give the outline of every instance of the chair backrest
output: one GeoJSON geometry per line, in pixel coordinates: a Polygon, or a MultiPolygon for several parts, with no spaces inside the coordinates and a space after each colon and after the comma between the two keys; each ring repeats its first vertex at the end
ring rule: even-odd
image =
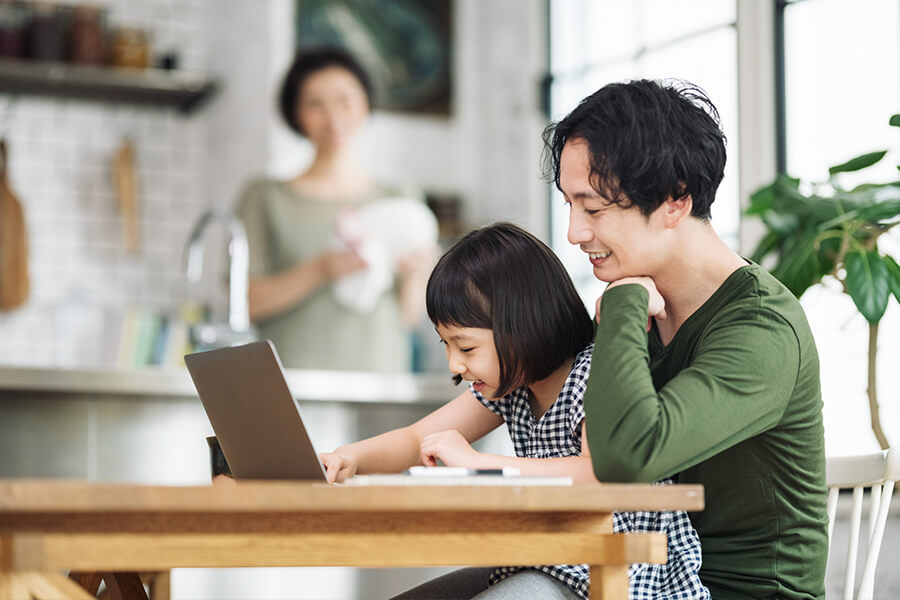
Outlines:
{"type": "Polygon", "coordinates": [[[842,598],[846,600],[863,599],[872,599],[874,594],[874,577],[895,482],[900,478],[900,453],[887,450],[871,454],[854,456],[835,456],[826,458],[826,477],[828,488],[827,509],[829,520],[828,531],[830,544],[836,513],[840,489],[852,489],[852,503],[848,549],[842,598]],[[856,570],[865,490],[869,491],[869,506],[867,546],[860,583],[856,586],[856,570]]]}

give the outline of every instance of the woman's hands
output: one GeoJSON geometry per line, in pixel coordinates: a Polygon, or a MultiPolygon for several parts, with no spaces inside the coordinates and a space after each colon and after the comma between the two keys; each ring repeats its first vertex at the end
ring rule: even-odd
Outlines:
{"type": "Polygon", "coordinates": [[[440,254],[440,248],[436,246],[429,248],[423,248],[398,258],[394,266],[395,273],[399,279],[399,296],[403,321],[410,328],[415,327],[425,312],[425,294],[428,278],[440,254]]]}
{"type": "Polygon", "coordinates": [[[420,446],[422,463],[426,466],[436,466],[438,458],[447,466],[459,466],[475,468],[479,457],[480,453],[473,449],[463,436],[456,430],[447,430],[430,434],[424,437],[420,446]]]}
{"type": "Polygon", "coordinates": [[[348,456],[334,452],[335,453],[320,453],[319,457],[326,469],[326,478],[328,483],[340,483],[356,474],[358,467],[358,460],[354,457],[348,456]]]}
{"type": "Polygon", "coordinates": [[[333,281],[343,276],[361,269],[367,266],[366,261],[357,253],[352,250],[331,250],[322,254],[319,259],[327,281],[333,281]]]}

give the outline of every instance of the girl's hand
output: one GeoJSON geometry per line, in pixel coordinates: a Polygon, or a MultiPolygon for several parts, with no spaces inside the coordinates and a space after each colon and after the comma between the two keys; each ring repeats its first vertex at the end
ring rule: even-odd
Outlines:
{"type": "Polygon", "coordinates": [[[436,466],[438,458],[447,466],[458,466],[473,467],[477,461],[479,455],[459,432],[455,430],[447,430],[428,435],[423,438],[420,448],[422,463],[427,466],[436,466]]]}
{"type": "Polygon", "coordinates": [[[342,482],[346,479],[352,477],[356,474],[358,463],[355,458],[335,453],[320,453],[319,457],[326,469],[326,478],[329,483],[342,482]]]}
{"type": "MultiPolygon", "coordinates": [[[[627,277],[610,283],[606,289],[607,291],[612,288],[620,285],[631,284],[637,284],[643,286],[648,292],[649,297],[648,304],[648,318],[647,329],[649,332],[650,326],[650,320],[654,318],[664,320],[667,316],[665,306],[665,301],[658,290],[653,279],[646,277],[627,277]]],[[[596,301],[596,317],[599,322],[602,296],[596,301]]]]}

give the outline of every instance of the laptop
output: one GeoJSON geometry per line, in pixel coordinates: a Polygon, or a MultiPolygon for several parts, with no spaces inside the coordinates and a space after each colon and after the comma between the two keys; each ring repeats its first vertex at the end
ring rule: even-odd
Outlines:
{"type": "MultiPolygon", "coordinates": [[[[325,470],[309,437],[298,406],[288,386],[281,362],[271,341],[265,340],[242,345],[189,354],[183,358],[234,478],[239,479],[273,479],[326,481],[325,470]]],[[[417,466],[398,474],[357,475],[344,481],[348,485],[572,485],[571,477],[521,477],[516,469],[462,469],[454,467],[429,467],[417,466]]]]}
{"type": "Polygon", "coordinates": [[[184,359],[203,406],[233,475],[237,479],[276,479],[326,481],[324,468],[306,430],[299,409],[287,384],[281,362],[271,341],[265,340],[242,345],[188,354],[184,359]]]}

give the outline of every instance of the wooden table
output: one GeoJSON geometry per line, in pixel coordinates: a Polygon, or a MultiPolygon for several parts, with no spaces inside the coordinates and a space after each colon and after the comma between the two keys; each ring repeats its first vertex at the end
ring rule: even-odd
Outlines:
{"type": "Polygon", "coordinates": [[[664,563],[666,559],[665,534],[612,534],[612,511],[703,509],[702,485],[595,484],[566,487],[504,486],[391,487],[341,486],[293,482],[242,482],[232,485],[193,487],[165,487],[40,480],[0,480],[0,599],[93,598],[102,576],[111,597],[145,597],[143,587],[135,583],[136,573],[186,567],[331,566],[378,567],[473,565],[590,564],[593,598],[627,598],[627,565],[636,562],[664,563]]]}

